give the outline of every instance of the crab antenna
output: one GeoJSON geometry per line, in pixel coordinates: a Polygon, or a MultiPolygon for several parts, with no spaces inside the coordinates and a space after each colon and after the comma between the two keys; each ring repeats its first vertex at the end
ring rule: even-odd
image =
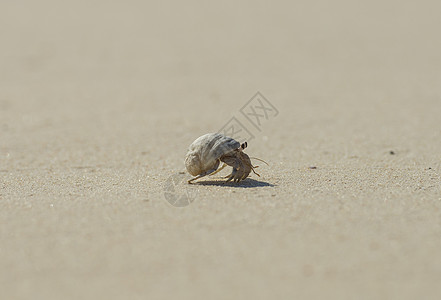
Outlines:
{"type": "Polygon", "coordinates": [[[265,161],[261,159],[254,157],[250,157],[251,159],[255,159],[264,163],[269,166],[269,164],[265,161]]]}

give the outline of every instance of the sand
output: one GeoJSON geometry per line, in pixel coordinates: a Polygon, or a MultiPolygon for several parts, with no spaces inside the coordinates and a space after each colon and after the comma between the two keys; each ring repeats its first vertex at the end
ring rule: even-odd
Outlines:
{"type": "Polygon", "coordinates": [[[66,5],[56,1],[3,1],[0,5],[0,284],[1,299],[441,299],[441,51],[439,1],[388,1],[331,1],[283,3],[231,1],[214,4],[201,1],[172,2],[122,1],[76,1],[66,5]],[[200,135],[219,130],[234,118],[252,135],[245,153],[268,161],[269,166],[257,161],[259,177],[254,175],[239,185],[221,183],[228,170],[189,186],[183,162],[189,144],[200,135]],[[248,102],[259,91],[275,109],[267,112],[248,102]],[[241,112],[252,107],[262,116],[257,128],[241,112]]]}

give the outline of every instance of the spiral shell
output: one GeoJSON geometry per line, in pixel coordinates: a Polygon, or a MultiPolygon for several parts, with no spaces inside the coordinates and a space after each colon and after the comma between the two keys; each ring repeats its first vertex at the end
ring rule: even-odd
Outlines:
{"type": "Polygon", "coordinates": [[[189,150],[186,156],[185,163],[187,171],[192,175],[195,176],[201,175],[212,170],[216,170],[219,165],[220,158],[240,148],[240,143],[237,141],[231,138],[218,133],[208,133],[198,138],[189,146],[189,150]]]}

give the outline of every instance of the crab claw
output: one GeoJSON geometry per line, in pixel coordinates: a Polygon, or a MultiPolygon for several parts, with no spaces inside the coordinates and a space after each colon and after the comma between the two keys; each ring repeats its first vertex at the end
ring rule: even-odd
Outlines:
{"type": "Polygon", "coordinates": [[[249,174],[253,168],[250,159],[248,155],[241,151],[237,151],[232,154],[222,157],[221,160],[226,164],[233,167],[232,173],[228,176],[227,182],[232,180],[235,182],[239,182],[247,178],[249,174]]]}

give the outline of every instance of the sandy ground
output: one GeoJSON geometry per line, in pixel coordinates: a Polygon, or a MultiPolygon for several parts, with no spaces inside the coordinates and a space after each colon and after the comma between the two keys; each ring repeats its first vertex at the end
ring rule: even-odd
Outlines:
{"type": "Polygon", "coordinates": [[[440,5],[438,1],[298,1],[294,4],[226,1],[221,4],[191,1],[151,3],[133,1],[72,1],[69,5],[54,1],[1,1],[0,14],[0,299],[441,299],[441,72],[440,5]],[[234,116],[254,135],[245,152],[268,161],[268,167],[258,161],[260,177],[253,175],[240,185],[223,185],[218,176],[194,185],[186,185],[183,160],[188,146],[198,136],[221,128],[234,116]],[[257,129],[241,113],[241,109],[258,90],[280,113],[268,116],[257,129]],[[165,196],[191,201],[184,207],[174,207],[165,196]]]}

